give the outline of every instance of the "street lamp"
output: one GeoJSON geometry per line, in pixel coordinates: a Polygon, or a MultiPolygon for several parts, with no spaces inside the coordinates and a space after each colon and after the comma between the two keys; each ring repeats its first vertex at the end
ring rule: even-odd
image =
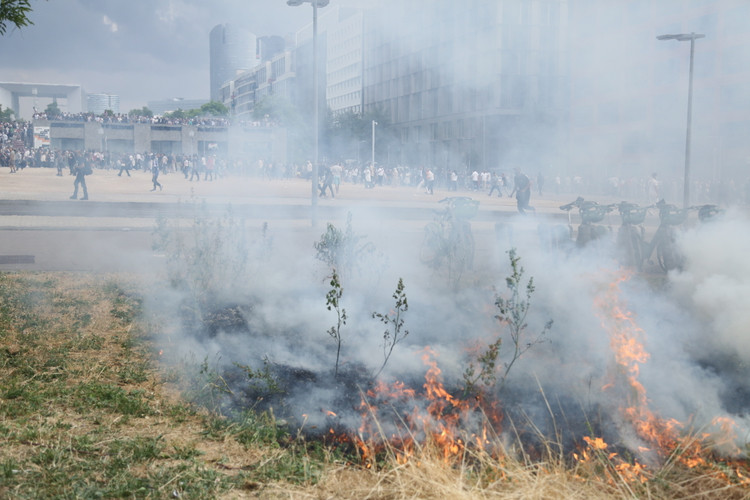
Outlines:
{"type": "Polygon", "coordinates": [[[319,171],[318,167],[319,145],[319,116],[318,93],[318,78],[317,61],[318,57],[317,50],[317,9],[327,6],[330,0],[287,0],[287,5],[296,7],[306,3],[311,3],[313,11],[313,90],[314,94],[313,98],[314,114],[314,155],[311,184],[311,222],[314,228],[317,224],[317,207],[319,171]]]}
{"type": "Polygon", "coordinates": [[[379,123],[373,120],[372,123],[372,139],[371,144],[372,148],[371,153],[371,163],[373,169],[375,165],[375,128],[378,124],[379,123]]]}
{"type": "Polygon", "coordinates": [[[689,33],[691,34],[668,34],[657,36],[657,40],[667,40],[690,41],[689,87],[688,92],[687,125],[684,176],[684,189],[683,204],[684,208],[688,208],[689,202],[690,150],[691,136],[692,102],[693,76],[694,46],[695,39],[705,38],[704,34],[689,33]]]}

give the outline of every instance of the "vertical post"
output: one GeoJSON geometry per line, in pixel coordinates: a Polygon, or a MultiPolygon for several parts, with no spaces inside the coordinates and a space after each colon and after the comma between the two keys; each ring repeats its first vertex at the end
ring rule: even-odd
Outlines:
{"type": "Polygon", "coordinates": [[[317,0],[312,0],[311,4],[313,9],[313,90],[314,94],[313,98],[314,114],[314,157],[311,184],[311,223],[313,227],[317,227],[317,205],[319,172],[318,168],[319,146],[319,117],[318,88],[318,67],[317,32],[317,0]]]}
{"type": "Polygon", "coordinates": [[[372,141],[371,160],[371,164],[374,169],[375,161],[375,127],[378,123],[377,122],[373,120],[372,123],[372,141]]]}
{"type": "Polygon", "coordinates": [[[695,33],[691,33],[690,42],[689,86],[688,93],[687,125],[684,176],[684,187],[683,208],[687,208],[689,205],[690,179],[690,165],[691,143],[691,130],[692,108],[693,74],[694,49],[695,39],[695,33]]]}

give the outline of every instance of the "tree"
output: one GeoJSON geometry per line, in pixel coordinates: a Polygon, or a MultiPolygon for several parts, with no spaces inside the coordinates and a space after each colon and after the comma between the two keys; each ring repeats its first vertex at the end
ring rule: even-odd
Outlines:
{"type": "Polygon", "coordinates": [[[58,116],[62,113],[61,112],[57,103],[56,98],[52,103],[48,104],[45,110],[45,112],[48,118],[53,118],[58,116]]]}
{"type": "Polygon", "coordinates": [[[164,115],[165,118],[170,119],[183,119],[187,118],[187,113],[179,107],[177,110],[170,112],[166,112],[164,115]]]}
{"type": "Polygon", "coordinates": [[[128,115],[132,117],[145,117],[149,118],[153,117],[153,112],[146,106],[142,107],[144,108],[138,109],[134,109],[129,112],[128,115]]]}
{"type": "Polygon", "coordinates": [[[0,105],[0,122],[8,122],[13,121],[13,118],[15,114],[13,110],[13,109],[10,108],[2,109],[2,105],[0,105]]]}
{"type": "Polygon", "coordinates": [[[300,162],[311,159],[313,148],[313,129],[311,120],[305,120],[298,109],[292,104],[288,98],[272,93],[256,103],[252,113],[253,119],[259,121],[267,119],[286,128],[288,134],[289,156],[291,161],[300,162]]]}
{"type": "Polygon", "coordinates": [[[30,4],[30,0],[2,0],[0,3],[0,36],[5,35],[9,23],[19,29],[34,24],[29,20],[28,15],[32,10],[30,4]]]}
{"type": "Polygon", "coordinates": [[[205,103],[200,107],[200,111],[201,115],[207,115],[223,117],[228,116],[229,110],[223,103],[216,101],[210,101],[209,103],[205,103]]]}
{"type": "Polygon", "coordinates": [[[377,122],[376,141],[376,156],[378,162],[383,162],[386,157],[389,146],[398,142],[390,123],[390,118],[386,113],[379,109],[362,113],[348,111],[335,115],[329,114],[326,118],[324,138],[328,142],[324,146],[330,156],[337,158],[357,158],[364,162],[370,155],[372,144],[372,121],[377,122]]]}

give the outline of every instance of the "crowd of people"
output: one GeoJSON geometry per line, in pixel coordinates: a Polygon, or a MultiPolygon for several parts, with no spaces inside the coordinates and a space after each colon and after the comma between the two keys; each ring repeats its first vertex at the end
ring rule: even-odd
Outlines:
{"type": "Polygon", "coordinates": [[[267,117],[260,120],[248,121],[244,120],[238,121],[223,117],[194,117],[188,118],[169,116],[146,116],[134,114],[113,114],[109,113],[98,115],[91,112],[85,112],[73,113],[63,112],[50,116],[45,112],[36,112],[32,115],[34,120],[56,120],[82,122],[93,122],[105,124],[131,124],[135,123],[159,125],[190,125],[204,127],[225,127],[235,124],[243,126],[262,127],[276,126],[274,122],[267,117]]]}
{"type": "MultiPolygon", "coordinates": [[[[656,172],[647,177],[633,176],[628,178],[554,174],[538,171],[534,174],[515,167],[504,169],[476,169],[463,166],[453,169],[443,167],[366,164],[350,161],[321,162],[318,169],[321,195],[335,197],[343,183],[360,184],[369,189],[385,187],[412,187],[431,194],[436,190],[484,193],[488,196],[521,196],[519,211],[532,210],[526,197],[547,195],[602,196],[653,203],[658,199],[681,200],[684,187],[681,178],[661,179],[656,172]]],[[[60,177],[66,169],[72,175],[77,175],[75,166],[80,165],[91,171],[98,169],[117,169],[119,175],[130,175],[130,170],[142,170],[152,173],[154,190],[163,188],[157,174],[180,172],[188,182],[210,181],[227,175],[271,179],[311,178],[313,170],[312,163],[284,163],[254,158],[229,157],[211,152],[203,154],[123,153],[108,151],[67,151],[33,147],[33,127],[28,121],[0,122],[0,167],[7,167],[12,174],[29,167],[53,168],[60,177]]],[[[695,203],[736,204],[750,204],[750,180],[741,183],[731,179],[710,181],[694,179],[690,187],[691,198],[695,203]]],[[[70,120],[107,118],[78,114],[68,116],[70,120]]],[[[219,122],[203,121],[206,125],[219,122]]],[[[129,120],[125,115],[115,115],[129,120]]]]}

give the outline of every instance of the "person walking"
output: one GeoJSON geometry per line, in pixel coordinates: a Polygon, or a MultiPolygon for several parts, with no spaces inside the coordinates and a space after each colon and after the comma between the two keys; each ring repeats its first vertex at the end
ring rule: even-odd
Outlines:
{"type": "Polygon", "coordinates": [[[198,181],[200,181],[199,162],[197,155],[193,155],[190,161],[190,166],[191,168],[189,181],[193,181],[194,177],[198,181]]]}
{"type": "Polygon", "coordinates": [[[426,193],[431,195],[434,194],[434,186],[435,178],[434,174],[431,169],[428,168],[426,171],[425,176],[426,193]]]}
{"type": "Polygon", "coordinates": [[[333,183],[333,174],[331,168],[325,164],[321,165],[323,183],[319,187],[319,197],[326,197],[326,191],[329,190],[331,195],[331,198],[335,198],[334,188],[333,183]]]}
{"type": "Polygon", "coordinates": [[[517,202],[517,209],[520,213],[525,215],[527,211],[535,212],[535,209],[529,205],[531,189],[531,180],[522,172],[520,168],[517,167],[513,170],[515,171],[514,182],[514,186],[510,196],[515,195],[517,202]]]}
{"type": "Polygon", "coordinates": [[[151,159],[151,167],[153,188],[151,190],[153,193],[156,189],[158,185],[160,192],[162,189],[162,185],[158,182],[159,172],[160,170],[159,165],[159,161],[158,156],[154,155],[151,159]]]}
{"type": "Polygon", "coordinates": [[[502,197],[501,183],[500,178],[497,174],[493,173],[491,179],[491,187],[487,197],[491,197],[494,191],[498,191],[498,197],[502,197]]]}
{"type": "Polygon", "coordinates": [[[128,157],[121,157],[118,161],[120,168],[118,176],[122,176],[123,170],[129,178],[131,176],[130,169],[133,168],[135,161],[132,155],[128,157]]]}
{"type": "Polygon", "coordinates": [[[88,200],[88,194],[85,176],[92,173],[91,167],[82,161],[76,161],[73,167],[73,170],[75,174],[74,185],[74,192],[70,198],[71,199],[78,199],[79,186],[82,190],[83,196],[79,199],[84,200],[88,200]]]}

